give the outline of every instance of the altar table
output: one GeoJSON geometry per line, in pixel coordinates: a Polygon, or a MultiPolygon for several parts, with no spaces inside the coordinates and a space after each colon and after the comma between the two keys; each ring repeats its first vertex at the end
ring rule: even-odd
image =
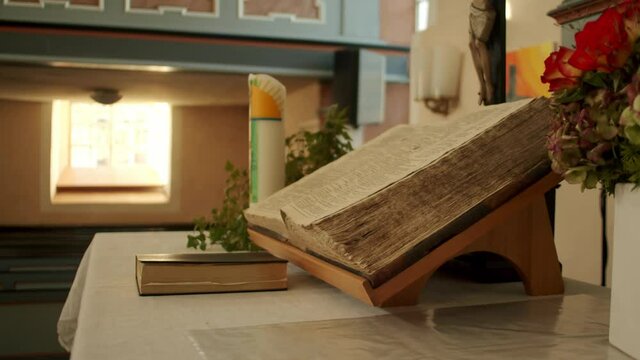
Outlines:
{"type": "Polygon", "coordinates": [[[154,296],[139,296],[136,289],[134,255],[145,253],[181,253],[197,251],[186,247],[186,232],[98,233],[85,254],[59,320],[58,331],[61,344],[71,351],[71,359],[264,359],[421,358],[433,359],[500,358],[533,358],[628,359],[607,342],[609,294],[607,289],[566,279],[566,295],[532,298],[525,294],[521,283],[479,284],[441,276],[430,281],[424,289],[419,306],[385,309],[371,307],[314,278],[289,263],[289,287],[288,291],[154,296]]]}

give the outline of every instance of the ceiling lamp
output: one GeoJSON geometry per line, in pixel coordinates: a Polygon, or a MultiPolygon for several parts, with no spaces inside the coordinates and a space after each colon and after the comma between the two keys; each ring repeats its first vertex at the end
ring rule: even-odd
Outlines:
{"type": "Polygon", "coordinates": [[[100,89],[94,89],[91,94],[91,98],[95,101],[101,104],[106,105],[110,105],[115,103],[122,99],[122,95],[120,94],[118,90],[114,89],[98,88],[100,89]]]}

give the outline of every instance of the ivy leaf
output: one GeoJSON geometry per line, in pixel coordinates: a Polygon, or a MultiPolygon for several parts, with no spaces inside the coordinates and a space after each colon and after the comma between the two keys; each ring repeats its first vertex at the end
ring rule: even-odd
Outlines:
{"type": "Polygon", "coordinates": [[[251,243],[248,236],[246,221],[243,214],[243,210],[247,208],[249,203],[249,182],[246,170],[241,170],[235,167],[231,162],[227,161],[225,165],[225,169],[228,174],[225,184],[223,204],[220,209],[211,209],[211,219],[199,218],[194,220],[194,230],[198,232],[198,235],[188,235],[187,240],[187,246],[206,251],[208,238],[211,244],[219,244],[224,248],[230,251],[239,250],[248,250],[251,243]],[[237,239],[243,239],[239,243],[237,239]],[[230,242],[235,242],[230,246],[230,242]]]}
{"type": "Polygon", "coordinates": [[[286,183],[290,184],[309,174],[342,156],[352,149],[351,138],[348,133],[348,120],[347,116],[348,112],[348,108],[340,108],[336,105],[332,105],[325,110],[325,120],[322,128],[316,132],[302,131],[289,137],[286,141],[287,151],[285,170],[286,183]]]}
{"type": "Polygon", "coordinates": [[[225,171],[226,171],[232,174],[230,175],[233,176],[233,172],[235,169],[235,168],[231,162],[229,161],[228,160],[225,164],[225,171]]]}
{"type": "MultiPolygon", "coordinates": [[[[244,169],[237,168],[228,160],[224,168],[228,175],[225,183],[223,203],[219,209],[213,208],[209,219],[199,218],[194,220],[194,229],[199,235],[188,235],[187,246],[204,250],[207,246],[207,237],[211,244],[218,244],[228,251],[246,250],[255,251],[263,251],[249,240],[247,228],[247,222],[242,211],[249,207],[249,185],[248,172],[244,169]]],[[[306,175],[331,162],[352,150],[351,139],[348,133],[347,108],[340,109],[334,104],[327,109],[323,127],[317,132],[302,131],[285,139],[285,145],[287,149],[285,169],[287,185],[294,182],[306,175]]]]}
{"type": "Polygon", "coordinates": [[[189,248],[197,248],[199,244],[199,243],[198,239],[194,236],[192,235],[188,235],[188,239],[187,246],[189,248]]]}

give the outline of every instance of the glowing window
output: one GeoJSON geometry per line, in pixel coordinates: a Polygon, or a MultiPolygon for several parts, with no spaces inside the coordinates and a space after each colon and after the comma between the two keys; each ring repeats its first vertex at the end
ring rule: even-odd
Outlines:
{"type": "Polygon", "coordinates": [[[416,0],[416,4],[415,11],[416,15],[415,22],[415,31],[422,31],[427,29],[429,25],[429,20],[430,0],[416,0]]]}
{"type": "Polygon", "coordinates": [[[170,182],[171,136],[171,107],[168,103],[117,104],[108,106],[95,103],[70,102],[57,100],[53,105],[52,130],[52,158],[51,176],[57,193],[91,189],[98,191],[104,190],[125,189],[129,191],[145,191],[163,195],[168,199],[170,182]]]}
{"type": "MultiPolygon", "coordinates": [[[[70,152],[71,168],[93,168],[101,166],[123,167],[143,165],[154,166],[162,163],[167,158],[169,142],[171,109],[167,103],[139,104],[127,104],[106,106],[97,104],[77,103],[71,103],[71,131],[70,152]]],[[[159,172],[165,170],[160,167],[159,172]]]]}

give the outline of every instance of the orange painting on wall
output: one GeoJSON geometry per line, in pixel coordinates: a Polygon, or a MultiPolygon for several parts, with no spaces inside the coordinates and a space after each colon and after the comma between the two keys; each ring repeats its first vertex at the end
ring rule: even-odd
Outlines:
{"type": "Polygon", "coordinates": [[[549,96],[548,86],[541,82],[540,77],[544,71],[544,61],[556,47],[555,43],[550,42],[534,46],[518,49],[514,51],[507,52],[506,57],[506,97],[507,101],[515,101],[524,98],[530,97],[549,96]]]}

